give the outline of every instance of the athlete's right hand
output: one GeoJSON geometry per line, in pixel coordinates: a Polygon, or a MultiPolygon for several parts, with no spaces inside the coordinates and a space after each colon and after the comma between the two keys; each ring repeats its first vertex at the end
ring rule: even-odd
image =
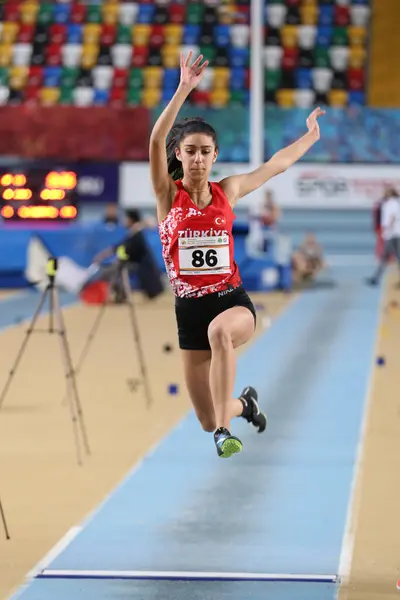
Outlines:
{"type": "Polygon", "coordinates": [[[203,75],[205,69],[208,65],[209,61],[207,60],[202,63],[203,55],[199,55],[199,57],[192,63],[192,52],[191,50],[186,58],[186,60],[182,53],[180,56],[180,61],[181,75],[180,80],[181,84],[186,86],[193,90],[197,86],[201,79],[203,75]]]}

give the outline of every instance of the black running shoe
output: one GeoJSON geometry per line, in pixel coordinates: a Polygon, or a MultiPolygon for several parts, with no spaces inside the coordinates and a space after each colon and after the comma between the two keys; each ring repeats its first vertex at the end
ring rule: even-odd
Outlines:
{"type": "Polygon", "coordinates": [[[228,458],[234,454],[242,452],[243,447],[242,442],[236,437],[231,435],[231,433],[226,428],[220,427],[214,434],[214,439],[217,450],[218,456],[222,458],[228,458]]]}
{"type": "Polygon", "coordinates": [[[245,387],[239,399],[242,403],[244,407],[242,417],[252,424],[257,428],[259,433],[263,432],[266,428],[267,424],[267,420],[266,416],[260,409],[258,402],[258,395],[256,391],[253,387],[245,387]]]}

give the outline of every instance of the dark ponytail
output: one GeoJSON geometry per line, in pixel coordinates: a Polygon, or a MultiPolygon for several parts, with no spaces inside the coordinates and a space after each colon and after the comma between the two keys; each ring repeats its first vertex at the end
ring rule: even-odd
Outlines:
{"type": "Polygon", "coordinates": [[[213,127],[201,118],[199,117],[189,117],[176,122],[173,126],[169,133],[166,146],[168,171],[174,181],[182,179],[184,174],[183,171],[182,162],[177,159],[175,150],[178,148],[182,140],[188,135],[195,133],[203,133],[209,135],[212,139],[217,149],[218,149],[216,132],[213,127]]]}

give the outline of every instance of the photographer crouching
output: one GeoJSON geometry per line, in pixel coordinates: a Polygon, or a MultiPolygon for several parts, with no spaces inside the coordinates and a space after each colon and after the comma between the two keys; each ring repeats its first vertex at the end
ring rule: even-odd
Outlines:
{"type": "Polygon", "coordinates": [[[94,264],[99,264],[112,256],[116,255],[115,260],[110,264],[102,267],[99,278],[110,283],[114,301],[118,303],[126,301],[126,297],[121,275],[121,260],[116,256],[119,247],[124,246],[125,259],[124,263],[127,267],[129,272],[134,272],[138,279],[141,291],[150,299],[154,299],[164,291],[164,286],[161,272],[157,265],[154,255],[146,239],[144,231],[149,225],[150,221],[142,218],[138,209],[125,210],[125,222],[128,230],[127,235],[120,243],[107,248],[96,255],[93,260],[94,264]]]}

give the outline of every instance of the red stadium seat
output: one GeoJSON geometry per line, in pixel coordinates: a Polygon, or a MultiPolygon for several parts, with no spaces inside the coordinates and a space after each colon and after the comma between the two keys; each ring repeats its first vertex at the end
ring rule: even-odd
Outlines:
{"type": "Polygon", "coordinates": [[[16,22],[20,20],[20,6],[19,8],[20,3],[18,0],[14,0],[5,3],[3,10],[3,20],[6,22],[16,22]]]}
{"type": "Polygon", "coordinates": [[[29,85],[25,88],[24,93],[24,97],[26,101],[39,101],[39,97],[41,86],[39,85],[29,85]]]}
{"type": "Polygon", "coordinates": [[[179,24],[183,24],[185,21],[186,10],[186,6],[181,4],[174,3],[170,5],[169,10],[169,22],[172,23],[179,24]]]}
{"type": "Polygon", "coordinates": [[[112,24],[103,24],[100,36],[100,44],[107,46],[112,46],[115,42],[117,33],[117,29],[116,25],[112,24]]]}
{"type": "Polygon", "coordinates": [[[350,23],[350,10],[348,6],[344,6],[336,5],[335,8],[334,21],[336,26],[348,26],[350,23]]]}
{"type": "Polygon", "coordinates": [[[150,46],[155,47],[160,47],[163,45],[165,37],[165,30],[164,25],[153,25],[153,26],[151,30],[149,42],[150,46]]]}
{"type": "Polygon", "coordinates": [[[34,31],[35,27],[31,24],[21,24],[21,26],[19,30],[17,40],[21,43],[31,43],[33,39],[34,31]]]}
{"type": "Polygon", "coordinates": [[[62,61],[62,45],[60,44],[52,44],[48,46],[47,45],[46,54],[46,61],[48,65],[57,66],[61,65],[62,61]]]}
{"type": "Polygon", "coordinates": [[[299,56],[299,50],[296,48],[284,48],[284,50],[282,60],[282,65],[283,69],[291,70],[296,68],[298,64],[299,56]]]}
{"type": "Polygon", "coordinates": [[[133,51],[132,66],[137,67],[142,67],[146,66],[149,53],[149,47],[147,46],[134,46],[133,51]]]}
{"type": "Polygon", "coordinates": [[[124,87],[114,87],[110,90],[109,103],[109,104],[115,107],[120,107],[125,105],[126,97],[126,88],[124,87]]]}
{"type": "Polygon", "coordinates": [[[32,87],[36,87],[36,86],[40,87],[42,84],[44,76],[43,73],[43,67],[38,65],[32,65],[29,70],[28,76],[28,80],[27,85],[32,87]]]}
{"type": "Polygon", "coordinates": [[[116,68],[114,69],[113,80],[113,88],[126,88],[129,74],[129,70],[127,69],[116,68]]]}
{"type": "Polygon", "coordinates": [[[348,89],[352,91],[359,91],[364,89],[365,83],[365,72],[363,68],[349,68],[347,72],[347,81],[348,89]]]}
{"type": "Polygon", "coordinates": [[[49,31],[50,35],[50,39],[51,43],[58,44],[63,44],[66,42],[67,34],[67,28],[65,24],[55,23],[53,23],[50,27],[49,31]]]}
{"type": "Polygon", "coordinates": [[[82,3],[73,3],[71,8],[70,19],[71,23],[73,23],[80,24],[85,22],[86,10],[86,5],[82,3]]]}
{"type": "Polygon", "coordinates": [[[190,99],[190,101],[194,104],[204,106],[209,106],[210,102],[210,92],[208,91],[200,91],[196,90],[191,94],[190,99]]]}

